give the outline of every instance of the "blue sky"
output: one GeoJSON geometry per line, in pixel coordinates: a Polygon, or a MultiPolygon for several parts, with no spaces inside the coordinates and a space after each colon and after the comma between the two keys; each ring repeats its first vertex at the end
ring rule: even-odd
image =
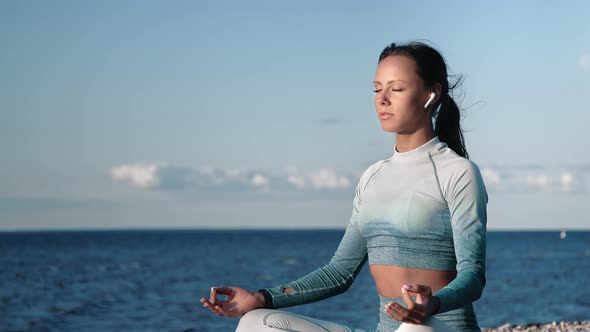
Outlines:
{"type": "Polygon", "coordinates": [[[394,136],[382,131],[373,108],[372,81],[379,52],[392,41],[427,40],[444,54],[453,74],[465,75],[459,100],[466,110],[463,123],[469,154],[482,170],[489,193],[488,224],[490,229],[535,229],[590,228],[590,158],[588,154],[590,111],[587,98],[590,87],[590,2],[573,0],[559,5],[539,1],[500,2],[435,1],[319,2],[157,1],[43,2],[1,1],[0,14],[0,230],[81,228],[260,227],[345,227],[352,208],[352,197],[358,176],[370,164],[393,154],[394,136]]]}

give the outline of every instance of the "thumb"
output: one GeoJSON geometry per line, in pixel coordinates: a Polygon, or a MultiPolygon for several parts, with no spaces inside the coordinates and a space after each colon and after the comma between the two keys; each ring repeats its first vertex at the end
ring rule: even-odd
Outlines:
{"type": "Polygon", "coordinates": [[[423,304],[427,301],[428,301],[428,296],[424,296],[423,294],[419,293],[416,296],[416,303],[423,304]]]}
{"type": "Polygon", "coordinates": [[[227,295],[228,296],[227,300],[230,300],[235,296],[236,292],[232,287],[218,287],[217,289],[216,287],[217,294],[227,295]]]}
{"type": "Polygon", "coordinates": [[[403,285],[403,287],[407,289],[409,292],[414,293],[420,295],[424,295],[428,296],[432,294],[431,289],[430,287],[426,285],[416,284],[413,284],[409,285],[403,285]]]}
{"type": "Polygon", "coordinates": [[[432,292],[430,287],[425,285],[415,284],[411,284],[413,285],[404,285],[404,289],[405,288],[410,292],[416,294],[416,303],[420,304],[424,304],[429,301],[430,297],[432,296],[432,292]]]}

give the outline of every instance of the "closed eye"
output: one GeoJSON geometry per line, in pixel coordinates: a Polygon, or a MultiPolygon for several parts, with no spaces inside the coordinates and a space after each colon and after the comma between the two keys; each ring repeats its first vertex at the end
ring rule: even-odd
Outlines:
{"type": "MultiPolygon", "coordinates": [[[[392,89],[392,91],[397,92],[401,92],[404,90],[402,89],[392,89]]],[[[383,91],[381,90],[373,90],[374,93],[377,93],[383,91]]]]}

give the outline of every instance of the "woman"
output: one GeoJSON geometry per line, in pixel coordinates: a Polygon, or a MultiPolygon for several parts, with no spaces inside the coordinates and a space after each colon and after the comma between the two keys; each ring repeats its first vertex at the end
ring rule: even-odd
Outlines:
{"type": "Polygon", "coordinates": [[[317,301],[346,291],[367,259],[380,299],[378,331],[480,331],[472,305],[481,295],[485,282],[486,216],[487,193],[478,167],[468,159],[460,126],[460,110],[451,97],[445,61],[437,51],[422,43],[415,42],[403,45],[390,44],[380,53],[374,84],[376,110],[383,130],[396,134],[393,156],[370,166],[361,177],[356,189],[351,218],[337,251],[328,264],[295,281],[253,293],[234,287],[212,289],[211,301],[202,297],[203,305],[218,315],[234,317],[244,314],[238,326],[238,331],[328,331],[361,331],[337,324],[270,309],[275,309],[317,301]],[[217,301],[215,293],[229,295],[225,301],[217,301]]]}

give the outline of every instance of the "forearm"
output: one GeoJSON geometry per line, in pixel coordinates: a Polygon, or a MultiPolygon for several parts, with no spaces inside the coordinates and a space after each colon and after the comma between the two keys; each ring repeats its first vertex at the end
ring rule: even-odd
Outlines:
{"type": "Polygon", "coordinates": [[[485,277],[472,272],[465,271],[458,274],[454,280],[445,287],[433,294],[439,301],[438,309],[436,313],[442,313],[462,307],[475,301],[480,298],[485,284],[485,277]]]}
{"type": "Polygon", "coordinates": [[[318,269],[303,277],[289,283],[270,288],[265,288],[258,291],[264,296],[265,307],[274,309],[314,302],[340,294],[347,290],[362,267],[366,260],[366,254],[363,259],[359,261],[353,270],[349,270],[332,263],[318,269]]]}

